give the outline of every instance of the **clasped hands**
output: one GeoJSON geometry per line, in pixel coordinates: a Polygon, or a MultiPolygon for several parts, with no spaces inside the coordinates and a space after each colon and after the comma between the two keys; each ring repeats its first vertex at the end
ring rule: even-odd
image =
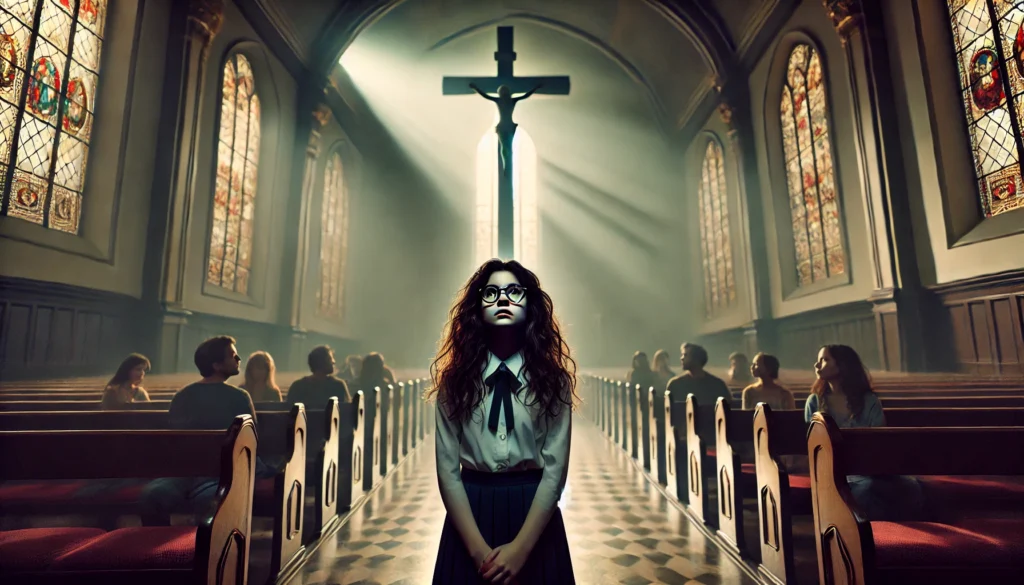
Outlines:
{"type": "Polygon", "coordinates": [[[517,577],[529,555],[529,551],[514,540],[512,542],[493,548],[484,556],[482,561],[478,561],[478,569],[480,574],[487,582],[499,585],[518,585],[517,577]]]}

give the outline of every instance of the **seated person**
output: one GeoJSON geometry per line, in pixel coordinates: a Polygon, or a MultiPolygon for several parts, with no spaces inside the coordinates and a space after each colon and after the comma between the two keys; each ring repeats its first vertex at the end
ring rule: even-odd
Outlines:
{"type": "Polygon", "coordinates": [[[650,366],[646,352],[638,351],[634,353],[632,361],[632,367],[627,374],[627,382],[631,388],[639,385],[642,393],[646,393],[655,383],[655,376],[650,366]]]}
{"type": "Polygon", "coordinates": [[[312,374],[292,383],[287,396],[287,400],[290,404],[303,403],[307,411],[314,410],[323,410],[331,397],[338,397],[339,403],[351,401],[348,386],[345,381],[333,375],[335,371],[335,358],[332,350],[329,346],[323,345],[314,348],[308,355],[308,364],[312,374]]]}
{"type": "Polygon", "coordinates": [[[358,390],[369,391],[376,387],[384,388],[389,384],[395,384],[394,375],[391,371],[385,364],[383,356],[377,352],[372,352],[363,358],[360,375],[353,384],[354,391],[358,390]]]}
{"type": "Polygon", "coordinates": [[[652,370],[654,375],[655,381],[654,385],[658,392],[664,392],[668,383],[676,374],[669,367],[669,353],[663,349],[659,349],[655,353],[652,360],[652,370]]]}
{"type": "Polygon", "coordinates": [[[127,404],[135,402],[150,402],[150,397],[142,385],[146,372],[150,369],[151,365],[147,357],[136,353],[132,353],[122,361],[115,374],[108,382],[103,392],[101,403],[101,410],[115,410],[122,409],[127,404]]]}
{"type": "MultiPolygon", "coordinates": [[[[805,420],[809,423],[814,413],[819,412],[831,416],[840,428],[886,427],[882,403],[873,391],[868,373],[856,351],[846,345],[826,345],[820,349],[815,368],[817,378],[805,405],[805,420]]],[[[887,520],[897,521],[922,519],[924,512],[922,504],[923,496],[919,482],[911,476],[862,476],[852,475],[847,477],[848,484],[861,512],[871,521],[887,520]]]]}
{"type": "Polygon", "coordinates": [[[751,374],[759,380],[744,389],[742,395],[742,410],[753,410],[757,404],[762,402],[776,410],[791,410],[796,409],[795,398],[791,392],[777,383],[780,366],[778,359],[774,356],[762,353],[757,353],[754,358],[750,368],[751,374]]]}
{"type": "Polygon", "coordinates": [[[729,382],[737,384],[745,384],[754,380],[751,374],[747,356],[743,353],[735,352],[729,355],[730,367],[728,374],[729,382]]]}
{"type": "Polygon", "coordinates": [[[355,381],[359,376],[361,369],[362,360],[361,356],[355,355],[350,355],[345,358],[345,369],[340,373],[339,377],[348,383],[355,381]]]}
{"type": "Polygon", "coordinates": [[[276,367],[272,356],[264,351],[257,351],[249,356],[245,370],[244,381],[241,387],[249,393],[254,403],[263,402],[283,402],[282,393],[275,380],[276,367]]]}
{"type": "Polygon", "coordinates": [[[704,370],[708,360],[708,354],[702,346],[690,343],[684,343],[681,347],[681,365],[684,372],[670,380],[667,387],[672,402],[684,402],[689,394],[694,394],[700,406],[713,406],[720,396],[731,401],[731,394],[725,382],[704,370]]]}
{"type": "MultiPolygon", "coordinates": [[[[708,357],[706,350],[701,346],[690,343],[684,343],[681,347],[681,365],[684,372],[670,380],[667,389],[670,401],[675,402],[685,402],[688,394],[694,394],[699,406],[714,406],[720,397],[731,402],[731,394],[725,382],[704,370],[708,357]]],[[[700,433],[709,444],[714,444],[714,425],[704,425],[709,428],[702,429],[700,433]]],[[[675,434],[678,438],[685,437],[685,425],[680,421],[672,421],[675,434]]]]}
{"type": "MultiPolygon", "coordinates": [[[[203,379],[179,390],[172,399],[169,412],[170,428],[188,430],[226,430],[237,416],[246,414],[256,418],[252,400],[245,390],[226,383],[227,379],[238,374],[240,362],[233,337],[221,336],[205,340],[195,351],[194,361],[203,379]]],[[[144,525],[167,525],[170,521],[170,514],[186,508],[192,510],[198,518],[204,518],[213,512],[209,508],[214,498],[218,482],[215,478],[161,478],[149,483],[141,495],[144,525]]],[[[256,478],[274,477],[277,471],[256,458],[256,478]]]]}

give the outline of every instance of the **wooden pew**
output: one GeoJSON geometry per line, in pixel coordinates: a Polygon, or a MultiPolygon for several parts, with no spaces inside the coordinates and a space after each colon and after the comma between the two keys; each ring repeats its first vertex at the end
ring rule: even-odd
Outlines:
{"type": "Polygon", "coordinates": [[[622,439],[620,437],[622,430],[622,414],[623,410],[622,406],[621,393],[622,382],[618,381],[608,380],[609,401],[612,407],[612,431],[611,436],[614,444],[620,444],[622,439]]]}
{"type": "Polygon", "coordinates": [[[704,471],[714,464],[714,458],[709,452],[709,437],[713,437],[715,413],[715,405],[700,405],[695,397],[691,394],[686,397],[685,417],[687,508],[697,518],[709,525],[717,525],[717,516],[711,508],[710,493],[715,487],[712,481],[713,476],[704,471]]]}
{"type": "Polygon", "coordinates": [[[364,450],[363,469],[363,491],[370,491],[377,485],[383,476],[382,471],[383,466],[381,453],[384,445],[381,424],[382,416],[377,416],[380,412],[381,394],[378,388],[374,388],[367,393],[362,390],[357,391],[360,396],[360,403],[366,405],[364,417],[364,441],[363,446],[364,450]]]}
{"type": "Polygon", "coordinates": [[[685,467],[686,445],[680,445],[680,436],[685,437],[684,433],[686,414],[686,402],[673,402],[667,391],[664,395],[664,417],[666,421],[664,436],[665,448],[665,462],[666,492],[672,497],[685,504],[688,493],[685,481],[686,476],[685,467]],[[679,468],[681,463],[683,467],[683,472],[679,468]]]}
{"type": "MultiPolygon", "coordinates": [[[[37,411],[62,411],[85,410],[100,410],[100,401],[14,401],[8,402],[0,401],[0,412],[37,411]]],[[[124,410],[168,410],[171,402],[167,401],[157,401],[126,404],[124,410]]]]}
{"type": "MultiPolygon", "coordinates": [[[[283,464],[274,479],[255,480],[252,515],[272,517],[274,522],[271,567],[271,575],[284,578],[294,574],[304,557],[303,534],[307,470],[307,417],[303,405],[297,403],[287,412],[257,412],[257,423],[261,439],[258,456],[283,456],[283,464]]],[[[7,431],[53,431],[170,430],[171,426],[167,411],[87,411],[83,412],[38,412],[0,413],[0,429],[7,431]]],[[[5,489],[0,486],[0,498],[8,500],[0,506],[1,513],[79,512],[85,510],[100,511],[112,514],[139,513],[137,497],[140,493],[134,489],[124,489],[112,495],[102,495],[99,502],[82,499],[48,499],[45,495],[26,505],[10,498],[3,498],[5,489]]],[[[337,452],[330,457],[336,461],[337,452]]],[[[43,484],[41,489],[46,490],[49,486],[43,484]]]]}
{"type": "Polygon", "coordinates": [[[846,479],[848,475],[1024,475],[1024,427],[895,428],[841,429],[828,416],[814,415],[807,441],[820,584],[825,585],[923,584],[938,585],[969,582],[988,583],[1015,583],[1024,572],[1024,519],[979,519],[954,525],[931,522],[872,522],[862,519],[846,479]],[[970,457],[951,457],[949,453],[969,453],[970,457]]]}
{"type": "Polygon", "coordinates": [[[388,385],[389,391],[391,395],[391,401],[389,405],[391,412],[389,413],[390,423],[389,428],[391,436],[390,451],[385,451],[390,453],[390,466],[392,469],[402,460],[402,452],[401,445],[403,428],[401,423],[403,416],[405,396],[404,395],[404,384],[399,383],[396,385],[388,385]]]}
{"type": "MultiPolygon", "coordinates": [[[[740,438],[748,416],[753,412],[753,433],[759,519],[759,545],[761,556],[759,572],[766,581],[779,584],[794,583],[796,576],[792,530],[794,515],[811,515],[811,494],[810,477],[802,474],[790,475],[782,461],[783,456],[807,454],[807,438],[808,427],[802,410],[773,410],[765,404],[759,404],[754,411],[732,411],[728,426],[738,430],[734,437],[740,438]]],[[[1024,409],[1014,408],[995,409],[987,408],[947,409],[893,409],[885,408],[887,428],[912,427],[966,426],[981,427],[1024,426],[1024,409]]],[[[727,473],[742,474],[742,470],[734,467],[727,473]]],[[[941,481],[941,478],[929,478],[929,481],[941,481]]]]}
{"type": "Polygon", "coordinates": [[[648,450],[650,454],[650,476],[661,485],[666,485],[667,481],[666,474],[665,407],[667,399],[665,392],[651,387],[648,392],[648,416],[646,441],[649,445],[648,450]]]}
{"type": "Polygon", "coordinates": [[[37,480],[157,477],[220,477],[214,515],[197,527],[163,527],[123,528],[106,533],[97,529],[31,529],[0,532],[0,565],[5,567],[4,585],[59,583],[100,583],[107,585],[144,582],[148,585],[193,583],[245,585],[247,578],[257,437],[251,416],[238,417],[227,432],[215,431],[0,431],[0,477],[11,480],[37,480]],[[156,552],[162,549],[179,552],[169,556],[156,552]]]}
{"type": "Polygon", "coordinates": [[[401,389],[400,392],[402,396],[402,411],[400,424],[401,432],[401,440],[400,457],[403,458],[408,455],[410,448],[410,427],[411,421],[410,412],[412,407],[411,402],[411,398],[414,394],[413,389],[413,383],[411,380],[405,383],[400,382],[399,385],[401,389]]]}
{"type": "Polygon", "coordinates": [[[638,396],[637,400],[639,407],[637,410],[638,422],[638,434],[637,441],[640,446],[639,459],[645,470],[651,473],[652,467],[652,455],[657,458],[656,443],[656,439],[652,448],[652,443],[650,439],[652,432],[655,428],[650,424],[654,421],[651,416],[651,403],[650,398],[654,391],[653,387],[644,388],[638,385],[637,390],[638,396]]]}
{"type": "Polygon", "coordinates": [[[378,473],[381,478],[385,477],[391,466],[391,453],[393,441],[393,426],[390,422],[391,416],[392,386],[376,387],[380,400],[375,416],[379,424],[380,431],[379,442],[376,459],[379,467],[378,473]]]}
{"type": "Polygon", "coordinates": [[[627,408],[628,426],[628,445],[626,449],[627,454],[634,459],[638,459],[643,460],[639,443],[641,420],[640,385],[634,385],[626,384],[625,388],[628,399],[626,404],[627,408]]]}

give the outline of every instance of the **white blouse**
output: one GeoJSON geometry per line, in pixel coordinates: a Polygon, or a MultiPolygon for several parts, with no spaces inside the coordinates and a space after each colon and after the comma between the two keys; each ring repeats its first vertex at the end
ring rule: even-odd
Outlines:
{"type": "Polygon", "coordinates": [[[497,370],[502,361],[490,353],[481,380],[485,396],[466,421],[451,421],[440,404],[436,409],[436,455],[439,484],[447,502],[452,498],[467,499],[461,479],[460,465],[473,470],[488,472],[499,472],[543,469],[543,475],[534,498],[547,510],[553,509],[560,498],[567,477],[571,431],[571,407],[564,406],[557,417],[540,416],[540,403],[528,406],[524,402],[530,402],[522,354],[518,353],[504,361],[510,372],[515,372],[522,387],[512,396],[515,429],[506,429],[504,412],[498,418],[498,428],[495,434],[487,426],[493,391],[482,382],[497,370]]]}

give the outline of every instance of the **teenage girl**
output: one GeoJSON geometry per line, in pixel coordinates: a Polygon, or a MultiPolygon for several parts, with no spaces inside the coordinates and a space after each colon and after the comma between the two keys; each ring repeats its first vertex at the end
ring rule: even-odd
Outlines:
{"type": "Polygon", "coordinates": [[[515,261],[491,260],[479,268],[462,290],[453,307],[432,371],[436,395],[436,463],[442,499],[447,511],[433,577],[434,585],[495,584],[568,585],[575,583],[564,524],[557,504],[567,478],[576,368],[554,316],[550,297],[542,290],[535,275],[515,261]]]}
{"type": "Polygon", "coordinates": [[[119,366],[114,376],[110,379],[105,387],[101,400],[101,410],[114,410],[123,409],[127,404],[135,402],[149,402],[150,398],[143,386],[144,375],[151,367],[150,362],[146,356],[132,352],[119,366]]]}

